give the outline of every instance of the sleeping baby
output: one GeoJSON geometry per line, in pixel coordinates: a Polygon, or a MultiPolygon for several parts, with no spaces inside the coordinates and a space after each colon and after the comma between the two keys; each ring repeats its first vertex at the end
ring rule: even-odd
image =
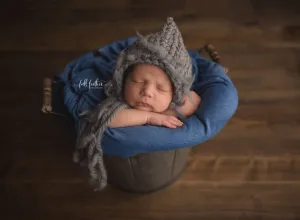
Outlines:
{"type": "Polygon", "coordinates": [[[123,99],[131,108],[129,109],[124,109],[119,112],[108,126],[112,128],[147,124],[159,126],[165,126],[169,128],[175,128],[184,124],[177,118],[178,114],[182,114],[182,116],[187,117],[193,114],[199,106],[200,98],[195,92],[191,91],[191,101],[187,95],[183,96],[184,104],[174,109],[170,108],[170,105],[173,98],[173,85],[168,75],[164,70],[157,66],[149,64],[136,64],[129,67],[124,74],[124,85],[123,92],[124,90],[123,99]]]}
{"type": "Polygon", "coordinates": [[[105,92],[107,97],[93,109],[83,115],[78,130],[78,134],[76,146],[76,150],[74,155],[75,161],[80,161],[80,158],[87,159],[90,175],[97,190],[103,189],[107,183],[107,176],[102,156],[103,155],[101,142],[104,132],[107,127],[111,128],[150,125],[166,127],[171,129],[180,127],[184,124],[180,119],[192,115],[196,110],[200,102],[200,97],[190,89],[194,81],[194,76],[192,70],[192,61],[185,47],[180,31],[172,18],[167,18],[166,22],[158,32],[143,36],[137,33],[137,39],[134,43],[130,45],[119,54],[115,67],[112,78],[105,86],[105,92]],[[81,155],[80,152],[86,152],[81,155]]]}

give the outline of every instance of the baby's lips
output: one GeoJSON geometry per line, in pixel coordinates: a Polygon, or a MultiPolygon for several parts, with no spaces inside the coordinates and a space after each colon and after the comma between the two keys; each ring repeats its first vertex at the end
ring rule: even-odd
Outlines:
{"type": "Polygon", "coordinates": [[[141,102],[136,103],[141,106],[147,107],[151,107],[149,104],[141,102]]]}

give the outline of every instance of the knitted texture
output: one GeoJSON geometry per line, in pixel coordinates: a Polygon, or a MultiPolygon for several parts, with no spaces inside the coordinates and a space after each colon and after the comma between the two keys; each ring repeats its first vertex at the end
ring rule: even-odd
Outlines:
{"type": "Polygon", "coordinates": [[[161,30],[155,33],[143,36],[137,32],[138,38],[134,43],[120,53],[116,65],[112,79],[105,85],[105,93],[108,97],[93,109],[83,113],[78,129],[78,134],[74,156],[74,162],[87,163],[90,174],[91,180],[96,190],[103,190],[107,184],[107,175],[103,158],[103,153],[101,145],[101,140],[105,130],[115,116],[121,109],[130,107],[123,101],[123,92],[124,74],[127,68],[134,64],[151,64],[161,67],[167,73],[171,80],[173,85],[174,91],[173,99],[171,105],[172,107],[183,104],[182,99],[184,94],[188,95],[193,82],[192,66],[191,59],[184,45],[181,34],[174,21],[170,16],[166,21],[161,30]]]}
{"type": "Polygon", "coordinates": [[[174,87],[174,93],[173,102],[177,105],[183,104],[182,101],[183,94],[188,94],[194,80],[192,72],[192,68],[191,59],[186,49],[180,32],[175,23],[173,18],[169,17],[159,32],[154,33],[143,37],[141,34],[137,33],[138,38],[135,43],[134,43],[124,51],[120,53],[116,66],[114,75],[112,81],[107,84],[108,88],[107,89],[108,94],[117,97],[122,97],[122,90],[124,74],[125,70],[131,65],[141,63],[153,64],[162,68],[169,75],[174,87]]]}
{"type": "Polygon", "coordinates": [[[125,103],[119,101],[113,97],[109,97],[100,104],[95,107],[96,108],[89,112],[84,112],[82,115],[83,117],[80,122],[76,144],[76,148],[73,157],[74,162],[78,163],[80,162],[83,164],[87,163],[91,178],[91,182],[93,185],[96,192],[105,188],[107,184],[107,174],[103,160],[103,152],[101,144],[101,140],[104,132],[107,127],[111,122],[115,115],[122,109],[128,107],[125,103]]]}

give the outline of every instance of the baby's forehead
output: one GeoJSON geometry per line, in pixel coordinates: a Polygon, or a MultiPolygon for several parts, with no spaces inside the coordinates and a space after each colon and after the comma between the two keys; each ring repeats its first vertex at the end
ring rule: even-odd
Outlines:
{"type": "Polygon", "coordinates": [[[134,64],[131,66],[133,71],[146,70],[155,70],[164,72],[164,71],[161,67],[154,64],[146,63],[137,63],[135,64],[134,64]]]}
{"type": "Polygon", "coordinates": [[[130,70],[130,74],[131,74],[134,76],[141,76],[139,77],[146,76],[152,76],[166,79],[167,81],[169,78],[167,72],[160,67],[152,64],[136,64],[132,66],[131,65],[129,72],[130,70]]]}

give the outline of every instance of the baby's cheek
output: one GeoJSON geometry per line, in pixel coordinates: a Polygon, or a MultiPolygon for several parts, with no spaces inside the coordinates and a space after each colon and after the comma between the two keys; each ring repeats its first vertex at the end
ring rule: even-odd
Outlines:
{"type": "Polygon", "coordinates": [[[159,112],[163,112],[163,111],[167,110],[172,100],[168,97],[164,97],[158,100],[160,101],[157,101],[157,109],[159,112]]]}
{"type": "Polygon", "coordinates": [[[133,94],[129,92],[129,93],[126,94],[126,99],[124,100],[126,100],[128,104],[132,104],[132,103],[134,99],[134,98],[133,94]]]}
{"type": "Polygon", "coordinates": [[[132,88],[128,90],[127,95],[127,103],[130,105],[135,105],[136,103],[139,99],[139,90],[136,88],[132,88]]]}
{"type": "Polygon", "coordinates": [[[130,87],[125,87],[124,94],[124,98],[128,105],[129,104],[130,104],[131,101],[132,103],[132,97],[133,99],[132,94],[132,92],[130,87]]]}

